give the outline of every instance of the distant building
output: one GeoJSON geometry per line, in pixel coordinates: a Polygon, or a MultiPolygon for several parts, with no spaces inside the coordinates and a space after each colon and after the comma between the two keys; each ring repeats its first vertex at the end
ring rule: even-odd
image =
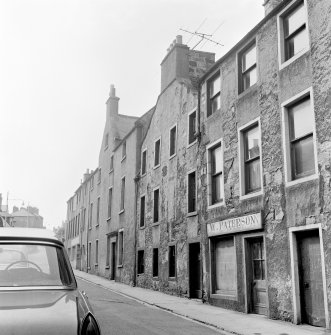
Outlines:
{"type": "Polygon", "coordinates": [[[20,209],[16,207],[13,208],[13,213],[11,214],[13,222],[13,227],[17,227],[38,228],[44,228],[43,225],[43,217],[39,215],[39,209],[35,207],[28,206],[27,208],[21,207],[20,209]]]}
{"type": "Polygon", "coordinates": [[[11,214],[9,214],[8,209],[8,205],[3,205],[2,202],[2,195],[0,192],[0,227],[9,227],[13,226],[13,218],[11,214]]]}

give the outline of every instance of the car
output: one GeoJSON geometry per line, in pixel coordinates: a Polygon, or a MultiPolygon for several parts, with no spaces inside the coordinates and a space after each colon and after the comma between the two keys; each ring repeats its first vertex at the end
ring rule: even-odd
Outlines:
{"type": "Polygon", "coordinates": [[[0,228],[0,331],[1,335],[13,334],[18,335],[38,334],[47,335],[57,334],[66,335],[101,335],[100,328],[86,294],[78,290],[77,283],[66,252],[62,242],[57,239],[52,231],[35,228],[0,228]]]}

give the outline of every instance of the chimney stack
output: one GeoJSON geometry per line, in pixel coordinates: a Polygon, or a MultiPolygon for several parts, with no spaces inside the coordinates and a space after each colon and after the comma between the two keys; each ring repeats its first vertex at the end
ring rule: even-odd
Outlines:
{"type": "Polygon", "coordinates": [[[83,178],[84,183],[85,182],[89,176],[90,175],[89,170],[88,168],[86,171],[86,173],[84,173],[83,178]]]}
{"type": "Polygon", "coordinates": [[[112,84],[111,83],[109,97],[106,103],[107,107],[107,116],[114,116],[118,115],[118,103],[119,99],[120,98],[116,97],[116,90],[114,85],[112,84]]]}

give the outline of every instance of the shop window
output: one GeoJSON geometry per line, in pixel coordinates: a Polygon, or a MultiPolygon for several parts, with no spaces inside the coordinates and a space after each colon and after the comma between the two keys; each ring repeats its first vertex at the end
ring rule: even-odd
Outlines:
{"type": "Polygon", "coordinates": [[[176,252],[175,245],[171,245],[173,246],[169,246],[169,255],[168,253],[169,261],[169,277],[176,277],[176,252]]]}
{"type": "Polygon", "coordinates": [[[153,248],[153,277],[158,277],[158,270],[159,254],[159,249],[157,248],[153,248]]]}
{"type": "Polygon", "coordinates": [[[153,207],[153,223],[157,223],[159,220],[159,189],[155,189],[157,190],[154,190],[153,207]]]}
{"type": "Polygon", "coordinates": [[[207,105],[207,117],[211,116],[213,114],[220,109],[220,92],[221,86],[220,75],[218,74],[215,76],[207,82],[207,100],[208,98],[207,105]]]}
{"type": "Polygon", "coordinates": [[[144,272],[144,250],[138,250],[138,254],[137,261],[138,262],[137,267],[137,273],[139,274],[143,274],[144,272]]]}
{"type": "Polygon", "coordinates": [[[239,54],[239,93],[241,93],[250,87],[254,85],[257,81],[257,71],[256,50],[256,46],[255,42],[250,45],[239,54]]]}
{"type": "Polygon", "coordinates": [[[213,293],[225,296],[233,297],[237,295],[237,270],[236,253],[234,241],[234,237],[232,235],[231,237],[220,239],[215,241],[214,245],[214,249],[213,266],[214,272],[213,293]]]}
{"type": "Polygon", "coordinates": [[[287,181],[301,180],[306,177],[316,174],[314,133],[314,123],[315,125],[313,110],[311,103],[310,95],[308,94],[293,102],[285,106],[284,112],[286,141],[286,157],[285,157],[287,169],[287,181]]]}
{"type": "Polygon", "coordinates": [[[160,167],[160,153],[161,139],[159,139],[154,142],[154,168],[158,167],[159,165],[160,167]]]}
{"type": "Polygon", "coordinates": [[[145,196],[143,196],[141,197],[140,206],[140,228],[144,227],[145,225],[145,196]]]}
{"type": "Polygon", "coordinates": [[[146,173],[147,156],[147,151],[146,149],[142,152],[141,167],[141,175],[145,175],[146,173]]]}
{"type": "Polygon", "coordinates": [[[188,174],[188,213],[196,212],[196,173],[195,171],[188,174]]]}
{"type": "Polygon", "coordinates": [[[188,143],[189,145],[195,142],[197,137],[197,114],[196,110],[193,110],[188,116],[188,143]]]}
{"type": "Polygon", "coordinates": [[[170,141],[169,145],[170,149],[169,156],[170,154],[170,159],[172,157],[176,154],[176,150],[177,132],[177,127],[175,126],[170,129],[170,141]]]}
{"type": "Polygon", "coordinates": [[[119,268],[120,267],[123,265],[123,246],[124,242],[123,240],[124,236],[124,232],[123,230],[119,230],[118,235],[118,258],[117,262],[119,268]]]}

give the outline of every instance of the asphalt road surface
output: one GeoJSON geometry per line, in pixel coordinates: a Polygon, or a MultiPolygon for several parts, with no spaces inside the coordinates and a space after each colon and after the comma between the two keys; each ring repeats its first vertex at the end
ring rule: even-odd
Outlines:
{"type": "Polygon", "coordinates": [[[175,335],[187,334],[198,335],[219,335],[220,332],[199,324],[164,311],[160,309],[143,304],[96,285],[84,281],[77,278],[79,289],[85,291],[93,308],[101,327],[102,335],[147,335],[151,334],[164,335],[168,334],[175,335]]]}

